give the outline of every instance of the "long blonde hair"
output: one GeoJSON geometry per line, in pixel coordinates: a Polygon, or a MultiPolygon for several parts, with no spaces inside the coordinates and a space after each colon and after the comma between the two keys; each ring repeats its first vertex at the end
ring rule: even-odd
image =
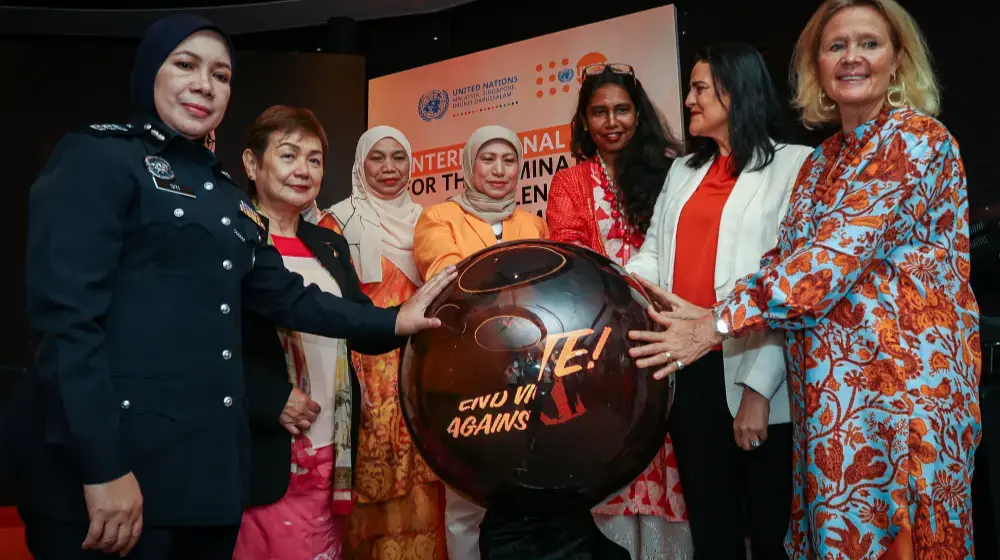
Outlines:
{"type": "Polygon", "coordinates": [[[790,73],[791,86],[794,93],[793,104],[801,111],[801,121],[808,128],[839,121],[838,108],[824,105],[821,99],[824,95],[818,74],[818,51],[823,30],[832,17],[842,9],[853,6],[869,6],[877,10],[887,22],[894,48],[899,57],[900,63],[894,83],[890,88],[904,104],[933,116],[939,115],[940,107],[940,89],[931,64],[931,57],[924,36],[913,17],[895,0],[826,0],[811,17],[799,37],[793,54],[790,73]]]}

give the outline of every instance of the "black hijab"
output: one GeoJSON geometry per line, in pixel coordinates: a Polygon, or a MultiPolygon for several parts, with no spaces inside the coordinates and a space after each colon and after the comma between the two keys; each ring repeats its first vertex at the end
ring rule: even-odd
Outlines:
{"type": "Polygon", "coordinates": [[[154,99],[154,89],[156,76],[163,63],[174,49],[190,35],[203,30],[213,30],[225,39],[231,59],[231,64],[235,71],[235,53],[230,39],[217,25],[202,17],[190,14],[181,14],[166,17],[155,22],[146,32],[136,52],[131,79],[131,100],[135,111],[148,116],[157,116],[154,99]]]}

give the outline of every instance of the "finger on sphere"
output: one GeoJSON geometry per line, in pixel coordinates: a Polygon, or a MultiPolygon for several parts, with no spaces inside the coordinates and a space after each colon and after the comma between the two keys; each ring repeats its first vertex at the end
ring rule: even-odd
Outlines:
{"type": "Polygon", "coordinates": [[[672,364],[673,360],[664,353],[659,353],[654,356],[640,359],[636,361],[636,365],[641,368],[648,368],[668,364],[672,364]]]}
{"type": "Polygon", "coordinates": [[[629,337],[633,340],[656,342],[660,341],[664,333],[660,333],[651,331],[629,331],[629,337]]]}
{"type": "Polygon", "coordinates": [[[662,368],[654,373],[654,379],[659,380],[665,379],[666,377],[674,372],[674,366],[675,365],[671,364],[663,368],[662,368]]]}
{"type": "Polygon", "coordinates": [[[629,349],[629,355],[634,358],[649,356],[667,352],[664,344],[657,342],[656,343],[637,346],[629,349]]]}

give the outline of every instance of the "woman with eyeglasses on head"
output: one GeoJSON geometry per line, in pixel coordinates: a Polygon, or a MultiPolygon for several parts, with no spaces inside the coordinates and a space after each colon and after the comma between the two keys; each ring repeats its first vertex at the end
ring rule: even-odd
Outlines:
{"type": "MultiPolygon", "coordinates": [[[[758,269],[760,256],[774,246],[796,176],[812,148],[778,143],[782,135],[781,108],[763,58],[753,47],[740,43],[720,43],[697,52],[685,104],[690,112],[691,154],[680,159],[671,170],[659,198],[644,245],[625,269],[701,306],[712,306],[739,278],[758,269]]],[[[722,560],[746,557],[745,536],[749,536],[754,560],[785,559],[783,543],[788,524],[791,498],[791,429],[783,347],[779,333],[762,331],[744,339],[736,339],[714,347],[706,359],[678,374],[669,427],[678,461],[696,559],[722,560]]]]}
{"type": "MultiPolygon", "coordinates": [[[[572,122],[572,150],[580,161],[576,166],[559,171],[552,179],[546,212],[552,240],[580,245],[604,255],[623,267],[640,250],[658,197],[674,158],[681,153],[681,147],[642,87],[630,65],[617,63],[602,63],[585,68],[577,106],[572,122]]],[[[686,512],[671,442],[668,436],[662,451],[632,485],[593,510],[600,529],[618,544],[627,548],[636,560],[668,557],[683,558],[690,554],[690,543],[686,523],[686,512]]]]}

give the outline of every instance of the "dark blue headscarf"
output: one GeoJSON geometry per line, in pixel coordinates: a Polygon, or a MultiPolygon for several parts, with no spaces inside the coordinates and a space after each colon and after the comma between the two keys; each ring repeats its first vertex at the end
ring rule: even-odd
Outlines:
{"type": "Polygon", "coordinates": [[[157,116],[154,99],[154,89],[156,76],[163,63],[174,49],[189,36],[199,31],[210,30],[217,32],[225,39],[231,59],[231,63],[235,71],[235,53],[230,39],[217,25],[202,17],[190,14],[181,14],[166,17],[155,22],[145,33],[136,53],[131,79],[131,98],[134,109],[144,115],[157,116]]]}

